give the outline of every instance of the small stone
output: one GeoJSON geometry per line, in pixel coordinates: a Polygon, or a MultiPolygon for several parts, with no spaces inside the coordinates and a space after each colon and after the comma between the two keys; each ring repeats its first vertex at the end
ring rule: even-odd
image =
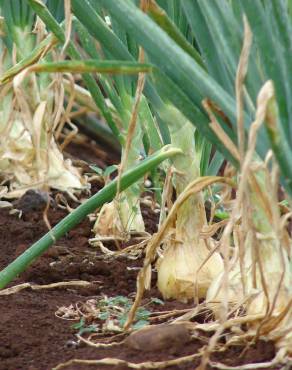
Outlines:
{"type": "Polygon", "coordinates": [[[69,340],[65,343],[65,347],[69,349],[72,348],[70,349],[74,349],[78,347],[79,346],[79,342],[73,340],[69,340]]]}

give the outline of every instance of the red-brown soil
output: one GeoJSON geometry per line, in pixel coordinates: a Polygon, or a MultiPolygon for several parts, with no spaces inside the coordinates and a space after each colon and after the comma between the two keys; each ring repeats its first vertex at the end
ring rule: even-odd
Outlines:
{"type": "MultiPolygon", "coordinates": [[[[86,301],[91,298],[96,298],[102,294],[109,296],[124,295],[133,297],[136,287],[137,270],[128,267],[141,267],[142,260],[128,260],[120,258],[107,262],[100,258],[101,252],[88,245],[88,238],[93,236],[91,231],[92,225],[87,218],[77,227],[60,240],[11,285],[27,282],[38,284],[44,284],[72,280],[85,280],[93,283],[90,287],[76,288],[72,287],[38,291],[24,290],[15,294],[0,297],[0,311],[1,315],[0,326],[0,370],[46,370],[54,368],[58,364],[74,358],[85,359],[98,359],[113,357],[136,363],[147,361],[162,361],[196,353],[208,339],[205,335],[203,339],[195,338],[182,345],[174,341],[162,350],[158,348],[148,352],[146,342],[144,349],[134,350],[123,344],[110,348],[95,348],[82,344],[76,345],[76,330],[71,327],[74,322],[56,318],[55,313],[59,307],[86,301]]],[[[24,207],[21,219],[16,215],[10,215],[8,209],[0,209],[0,269],[4,267],[46,232],[47,228],[42,216],[42,209],[24,207]]],[[[251,347],[235,346],[222,353],[217,353],[212,356],[212,360],[222,362],[230,366],[237,366],[248,363],[269,361],[275,356],[275,349],[272,343],[260,341],[251,347]]],[[[144,213],[148,231],[154,232],[158,216],[145,206],[144,213]]],[[[53,227],[67,212],[52,205],[49,212],[49,221],[53,227]]],[[[127,366],[107,366],[101,365],[89,366],[79,364],[66,369],[127,369],[127,366]]],[[[169,301],[159,308],[160,310],[181,309],[191,306],[169,301]]],[[[195,359],[192,363],[167,367],[167,369],[194,369],[199,365],[200,359],[195,359]]],[[[151,297],[160,297],[155,287],[145,296],[145,301],[151,297]]],[[[204,322],[205,317],[200,317],[200,321],[204,322]]],[[[94,186],[95,192],[99,186],[94,186]]]]}

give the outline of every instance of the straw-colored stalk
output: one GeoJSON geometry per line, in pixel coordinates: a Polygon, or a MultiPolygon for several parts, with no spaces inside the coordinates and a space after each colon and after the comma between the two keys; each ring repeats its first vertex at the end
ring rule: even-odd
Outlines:
{"type": "MultiPolygon", "coordinates": [[[[292,317],[292,301],[291,240],[286,230],[287,216],[281,217],[278,203],[277,194],[279,185],[276,165],[272,166],[272,170],[269,169],[269,163],[264,163],[255,158],[254,152],[257,132],[264,121],[278,116],[274,98],[274,91],[272,82],[268,81],[260,91],[257,104],[256,118],[251,127],[247,151],[244,155],[240,173],[237,197],[231,217],[221,241],[223,249],[232,251],[232,258],[225,261],[228,269],[214,280],[208,291],[207,300],[216,313],[220,314],[219,305],[226,305],[226,296],[232,306],[244,306],[246,314],[251,316],[260,315],[262,319],[257,326],[258,333],[276,337],[281,346],[284,346],[286,351],[292,352],[291,334],[285,332],[285,328],[292,317]]],[[[254,321],[250,328],[254,329],[254,321]]]]}

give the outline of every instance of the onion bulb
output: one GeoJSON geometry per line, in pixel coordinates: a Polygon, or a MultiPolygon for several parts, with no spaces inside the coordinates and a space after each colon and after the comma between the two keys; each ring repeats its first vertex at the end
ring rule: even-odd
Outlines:
{"type": "MultiPolygon", "coordinates": [[[[209,286],[213,280],[223,269],[223,264],[221,256],[217,251],[208,258],[212,241],[207,241],[199,237],[203,227],[207,225],[204,203],[202,194],[198,193],[190,196],[179,208],[175,220],[164,241],[162,255],[158,260],[157,264],[158,280],[158,287],[164,298],[174,298],[184,302],[190,299],[197,298],[205,298],[209,286]]],[[[168,121],[172,143],[181,149],[183,154],[176,156],[173,161],[173,165],[175,170],[174,183],[177,196],[182,193],[189,183],[190,183],[200,176],[200,153],[196,149],[194,137],[194,126],[177,110],[172,106],[166,106],[163,118],[168,121]]]]}
{"type": "Polygon", "coordinates": [[[197,244],[190,242],[170,242],[165,248],[162,259],[160,258],[157,266],[158,274],[158,287],[164,298],[165,299],[173,298],[183,302],[195,298],[205,298],[208,289],[211,283],[218,274],[223,269],[222,258],[218,253],[213,254],[202,268],[201,265],[208,255],[209,251],[206,246],[204,241],[200,240],[197,244]]]}

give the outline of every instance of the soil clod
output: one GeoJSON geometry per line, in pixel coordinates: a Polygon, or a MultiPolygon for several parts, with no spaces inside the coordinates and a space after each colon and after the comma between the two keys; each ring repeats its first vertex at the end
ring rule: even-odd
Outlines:
{"type": "Polygon", "coordinates": [[[177,324],[166,324],[154,325],[147,327],[141,329],[133,333],[127,337],[124,343],[130,348],[138,350],[144,352],[152,352],[160,350],[170,349],[174,350],[181,349],[185,344],[190,342],[192,338],[191,335],[188,324],[184,323],[177,324]]]}

